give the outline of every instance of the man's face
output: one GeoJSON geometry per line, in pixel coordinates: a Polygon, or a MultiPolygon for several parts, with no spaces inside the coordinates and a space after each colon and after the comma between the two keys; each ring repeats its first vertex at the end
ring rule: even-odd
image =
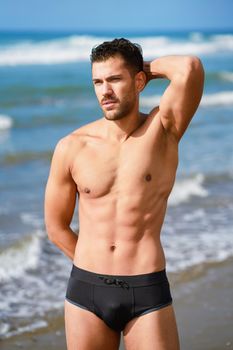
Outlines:
{"type": "Polygon", "coordinates": [[[138,94],[135,84],[135,80],[131,74],[124,61],[120,56],[116,56],[101,62],[94,62],[92,68],[92,76],[96,95],[99,103],[103,111],[105,118],[109,120],[118,120],[123,118],[127,116],[135,107],[137,102],[138,94]]]}

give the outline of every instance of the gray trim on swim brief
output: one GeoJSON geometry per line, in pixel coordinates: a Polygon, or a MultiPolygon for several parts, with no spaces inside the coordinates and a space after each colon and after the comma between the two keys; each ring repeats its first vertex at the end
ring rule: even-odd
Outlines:
{"type": "Polygon", "coordinates": [[[82,305],[73,301],[66,297],[65,300],[66,300],[70,303],[81,308],[91,312],[93,312],[93,311],[82,305]]]}
{"type": "Polygon", "coordinates": [[[142,313],[141,313],[137,315],[136,313],[135,317],[139,317],[151,312],[159,310],[166,307],[170,305],[172,305],[172,301],[171,301],[167,303],[159,306],[158,307],[154,307],[147,310],[142,313]]]}

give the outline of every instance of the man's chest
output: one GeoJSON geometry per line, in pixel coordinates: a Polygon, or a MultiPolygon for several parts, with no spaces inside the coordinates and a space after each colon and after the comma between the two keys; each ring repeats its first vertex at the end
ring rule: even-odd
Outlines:
{"type": "Polygon", "coordinates": [[[91,144],[84,148],[80,154],[75,158],[72,174],[73,178],[77,185],[78,192],[91,198],[96,198],[104,196],[112,192],[117,192],[117,194],[134,194],[134,190],[142,192],[150,188],[156,188],[165,177],[166,157],[164,145],[143,143],[144,142],[132,142],[120,147],[113,147],[109,145],[91,144]]]}

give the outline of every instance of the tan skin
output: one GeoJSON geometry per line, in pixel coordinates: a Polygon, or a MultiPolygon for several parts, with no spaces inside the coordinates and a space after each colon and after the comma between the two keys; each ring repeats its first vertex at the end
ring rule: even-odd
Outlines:
{"type": "MultiPolygon", "coordinates": [[[[203,92],[204,74],[202,65],[198,57],[184,56],[166,56],[144,64],[144,71],[133,75],[120,55],[102,62],[93,63],[92,72],[95,93],[103,111],[104,117],[80,128],[59,141],[54,153],[45,195],[45,219],[48,236],[78,267],[97,273],[117,275],[134,275],[159,271],[165,268],[165,258],[160,239],[160,234],[166,210],[168,197],[174,184],[178,160],[178,143],[189,124],[199,104],[203,92]],[[161,77],[168,78],[170,82],[161,99],[160,105],[156,107],[147,115],[139,112],[139,95],[149,81],[161,77]],[[79,232],[78,236],[71,230],[70,225],[73,216],[77,193],[79,197],[79,232]]],[[[174,312],[172,305],[164,308],[133,319],[126,326],[123,333],[126,350],[179,350],[179,341],[174,312]]],[[[120,334],[112,330],[95,314],[75,306],[65,301],[65,316],[67,345],[69,350],[82,350],[119,349],[120,334]]]]}

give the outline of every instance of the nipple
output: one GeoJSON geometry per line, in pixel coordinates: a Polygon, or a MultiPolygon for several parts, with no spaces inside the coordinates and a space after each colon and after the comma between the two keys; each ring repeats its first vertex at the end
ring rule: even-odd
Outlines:
{"type": "Polygon", "coordinates": [[[84,188],[84,192],[86,193],[90,193],[91,192],[89,188],[84,188]]]}
{"type": "Polygon", "coordinates": [[[150,180],[151,182],[151,177],[152,179],[151,174],[147,174],[145,177],[145,180],[149,182],[150,180]]]}

